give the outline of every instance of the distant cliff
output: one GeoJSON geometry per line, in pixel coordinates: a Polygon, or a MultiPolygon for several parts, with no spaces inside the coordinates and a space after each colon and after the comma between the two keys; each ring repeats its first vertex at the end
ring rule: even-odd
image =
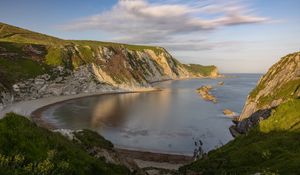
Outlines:
{"type": "Polygon", "coordinates": [[[261,120],[265,119],[269,117],[271,113],[271,109],[276,107],[281,104],[291,99],[298,98],[300,97],[300,52],[295,52],[297,53],[290,54],[284,57],[278,62],[271,67],[268,71],[260,80],[256,88],[252,91],[248,97],[242,112],[238,120],[240,121],[237,127],[238,130],[243,133],[245,132],[254,125],[255,125],[261,120]]]}
{"type": "Polygon", "coordinates": [[[56,95],[65,95],[83,93],[96,92],[104,88],[117,88],[128,89],[150,87],[152,82],[173,79],[178,79],[194,77],[218,77],[218,71],[215,66],[189,65],[183,64],[171,56],[164,48],[151,46],[144,46],[92,41],[86,41],[64,40],[24,29],[1,23],[0,24],[0,91],[2,103],[13,100],[16,101],[40,98],[56,95]]]}

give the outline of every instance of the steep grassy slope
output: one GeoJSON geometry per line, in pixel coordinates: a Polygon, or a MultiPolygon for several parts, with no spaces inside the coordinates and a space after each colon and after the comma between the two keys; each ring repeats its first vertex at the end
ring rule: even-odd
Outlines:
{"type": "Polygon", "coordinates": [[[259,172],[263,174],[300,174],[300,168],[299,170],[300,160],[300,99],[293,99],[280,105],[275,109],[272,110],[272,114],[267,120],[261,121],[259,125],[254,128],[246,135],[240,136],[235,139],[224,146],[208,153],[206,157],[191,164],[181,168],[181,172],[188,174],[192,172],[198,172],[202,174],[254,174],[259,172]]]}
{"type": "Polygon", "coordinates": [[[250,117],[254,113],[259,110],[272,108],[289,99],[296,98],[300,97],[300,52],[295,52],[297,53],[290,54],[284,57],[278,62],[271,67],[268,71],[261,79],[256,87],[250,94],[246,102],[243,110],[239,119],[240,120],[250,117]]]}
{"type": "Polygon", "coordinates": [[[87,153],[84,147],[99,147],[108,149],[112,149],[112,144],[100,136],[90,131],[86,131],[77,134],[80,142],[70,141],[60,134],[51,132],[43,128],[38,127],[33,123],[24,117],[11,113],[6,115],[6,117],[0,120],[0,174],[4,175],[19,174],[37,175],[40,174],[46,175],[55,174],[80,174],[84,175],[89,174],[110,174],[119,175],[129,174],[129,170],[123,166],[106,163],[104,159],[97,159],[87,153]],[[93,138],[92,142],[90,141],[92,136],[93,138]]]}

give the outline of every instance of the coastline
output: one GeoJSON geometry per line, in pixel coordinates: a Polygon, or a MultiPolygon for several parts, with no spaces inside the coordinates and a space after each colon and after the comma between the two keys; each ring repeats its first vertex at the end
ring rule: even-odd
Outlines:
{"type": "Polygon", "coordinates": [[[27,117],[31,117],[31,114],[35,111],[41,108],[43,108],[47,106],[55,104],[74,99],[87,97],[91,96],[95,96],[109,94],[131,93],[147,92],[156,91],[160,90],[161,89],[153,88],[137,88],[135,89],[130,90],[124,89],[107,89],[93,93],[82,93],[74,95],[62,96],[55,96],[44,98],[37,99],[33,100],[16,102],[6,106],[2,109],[0,111],[0,119],[4,117],[6,113],[13,112],[27,117]]]}
{"type": "MultiPolygon", "coordinates": [[[[161,89],[153,87],[148,88],[124,89],[105,89],[101,91],[93,93],[82,93],[74,95],[50,97],[27,101],[18,102],[7,106],[4,109],[0,110],[0,118],[2,118],[6,113],[10,112],[14,112],[21,115],[27,116],[37,124],[42,127],[46,128],[50,130],[58,129],[62,129],[52,125],[43,120],[42,116],[42,112],[50,106],[65,102],[71,100],[83,98],[91,96],[97,96],[114,94],[137,93],[143,93],[156,91],[160,91],[161,89]]],[[[157,152],[149,150],[137,149],[124,146],[115,145],[115,150],[122,156],[130,158],[135,161],[137,165],[141,168],[153,167],[158,168],[175,170],[184,165],[193,161],[193,157],[189,155],[179,154],[181,153],[157,152]]],[[[160,82],[169,81],[183,80],[194,79],[217,79],[225,77],[192,77],[180,79],[167,79],[159,81],[151,82],[151,84],[155,84],[160,82]]]]}
{"type": "MultiPolygon", "coordinates": [[[[57,129],[61,129],[48,123],[42,119],[41,113],[50,106],[65,102],[70,100],[88,97],[91,96],[97,96],[114,94],[137,93],[144,93],[158,91],[162,89],[154,88],[142,88],[138,89],[127,90],[119,89],[113,89],[105,90],[95,93],[83,93],[75,95],[63,96],[43,98],[39,99],[20,102],[15,103],[7,106],[0,111],[0,118],[4,117],[6,113],[13,112],[28,117],[41,127],[51,130],[57,129]]],[[[187,163],[189,163],[193,160],[191,156],[177,154],[165,153],[152,152],[147,150],[136,150],[136,149],[118,146],[116,144],[115,149],[122,156],[131,158],[140,168],[151,167],[159,168],[168,169],[174,170],[187,163]]]]}

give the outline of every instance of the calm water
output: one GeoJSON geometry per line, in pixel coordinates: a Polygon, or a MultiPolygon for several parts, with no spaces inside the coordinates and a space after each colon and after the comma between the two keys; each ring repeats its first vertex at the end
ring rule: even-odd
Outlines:
{"type": "Polygon", "coordinates": [[[228,128],[232,124],[230,119],[222,114],[223,108],[228,108],[236,112],[241,112],[244,103],[249,91],[255,87],[260,75],[248,74],[235,74],[239,76],[235,78],[217,79],[218,80],[209,79],[199,79],[172,81],[168,81],[156,84],[155,85],[164,89],[158,92],[136,93],[96,96],[76,99],[52,106],[45,110],[42,114],[45,120],[54,125],[60,128],[75,129],[89,128],[98,132],[118,146],[151,151],[185,154],[191,155],[195,147],[193,139],[201,139],[204,143],[204,149],[207,151],[226,143],[232,139],[228,128]],[[218,98],[218,103],[216,104],[202,100],[194,90],[203,85],[212,85],[216,88],[211,92],[218,98]],[[217,86],[218,81],[225,81],[224,86],[217,86]]]}

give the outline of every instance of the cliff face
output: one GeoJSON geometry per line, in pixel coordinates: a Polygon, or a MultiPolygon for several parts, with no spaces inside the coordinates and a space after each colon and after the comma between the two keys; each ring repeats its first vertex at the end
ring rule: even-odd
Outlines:
{"type": "Polygon", "coordinates": [[[182,64],[174,58],[163,48],[159,47],[131,45],[105,42],[65,40],[33,32],[5,24],[0,23],[0,87],[1,103],[6,105],[8,101],[18,101],[45,97],[83,93],[96,92],[102,89],[109,88],[115,88],[128,89],[150,87],[152,82],[170,79],[178,79],[192,77],[214,77],[218,76],[217,68],[213,66],[189,65],[182,64]]]}
{"type": "Polygon", "coordinates": [[[260,80],[256,88],[252,91],[248,97],[242,112],[238,120],[240,121],[237,127],[238,131],[243,133],[247,131],[251,127],[256,124],[261,120],[265,119],[270,116],[271,109],[277,107],[278,105],[287,101],[290,99],[299,98],[300,96],[300,52],[295,52],[297,53],[290,54],[284,57],[278,62],[271,67],[268,71],[260,80]]]}

